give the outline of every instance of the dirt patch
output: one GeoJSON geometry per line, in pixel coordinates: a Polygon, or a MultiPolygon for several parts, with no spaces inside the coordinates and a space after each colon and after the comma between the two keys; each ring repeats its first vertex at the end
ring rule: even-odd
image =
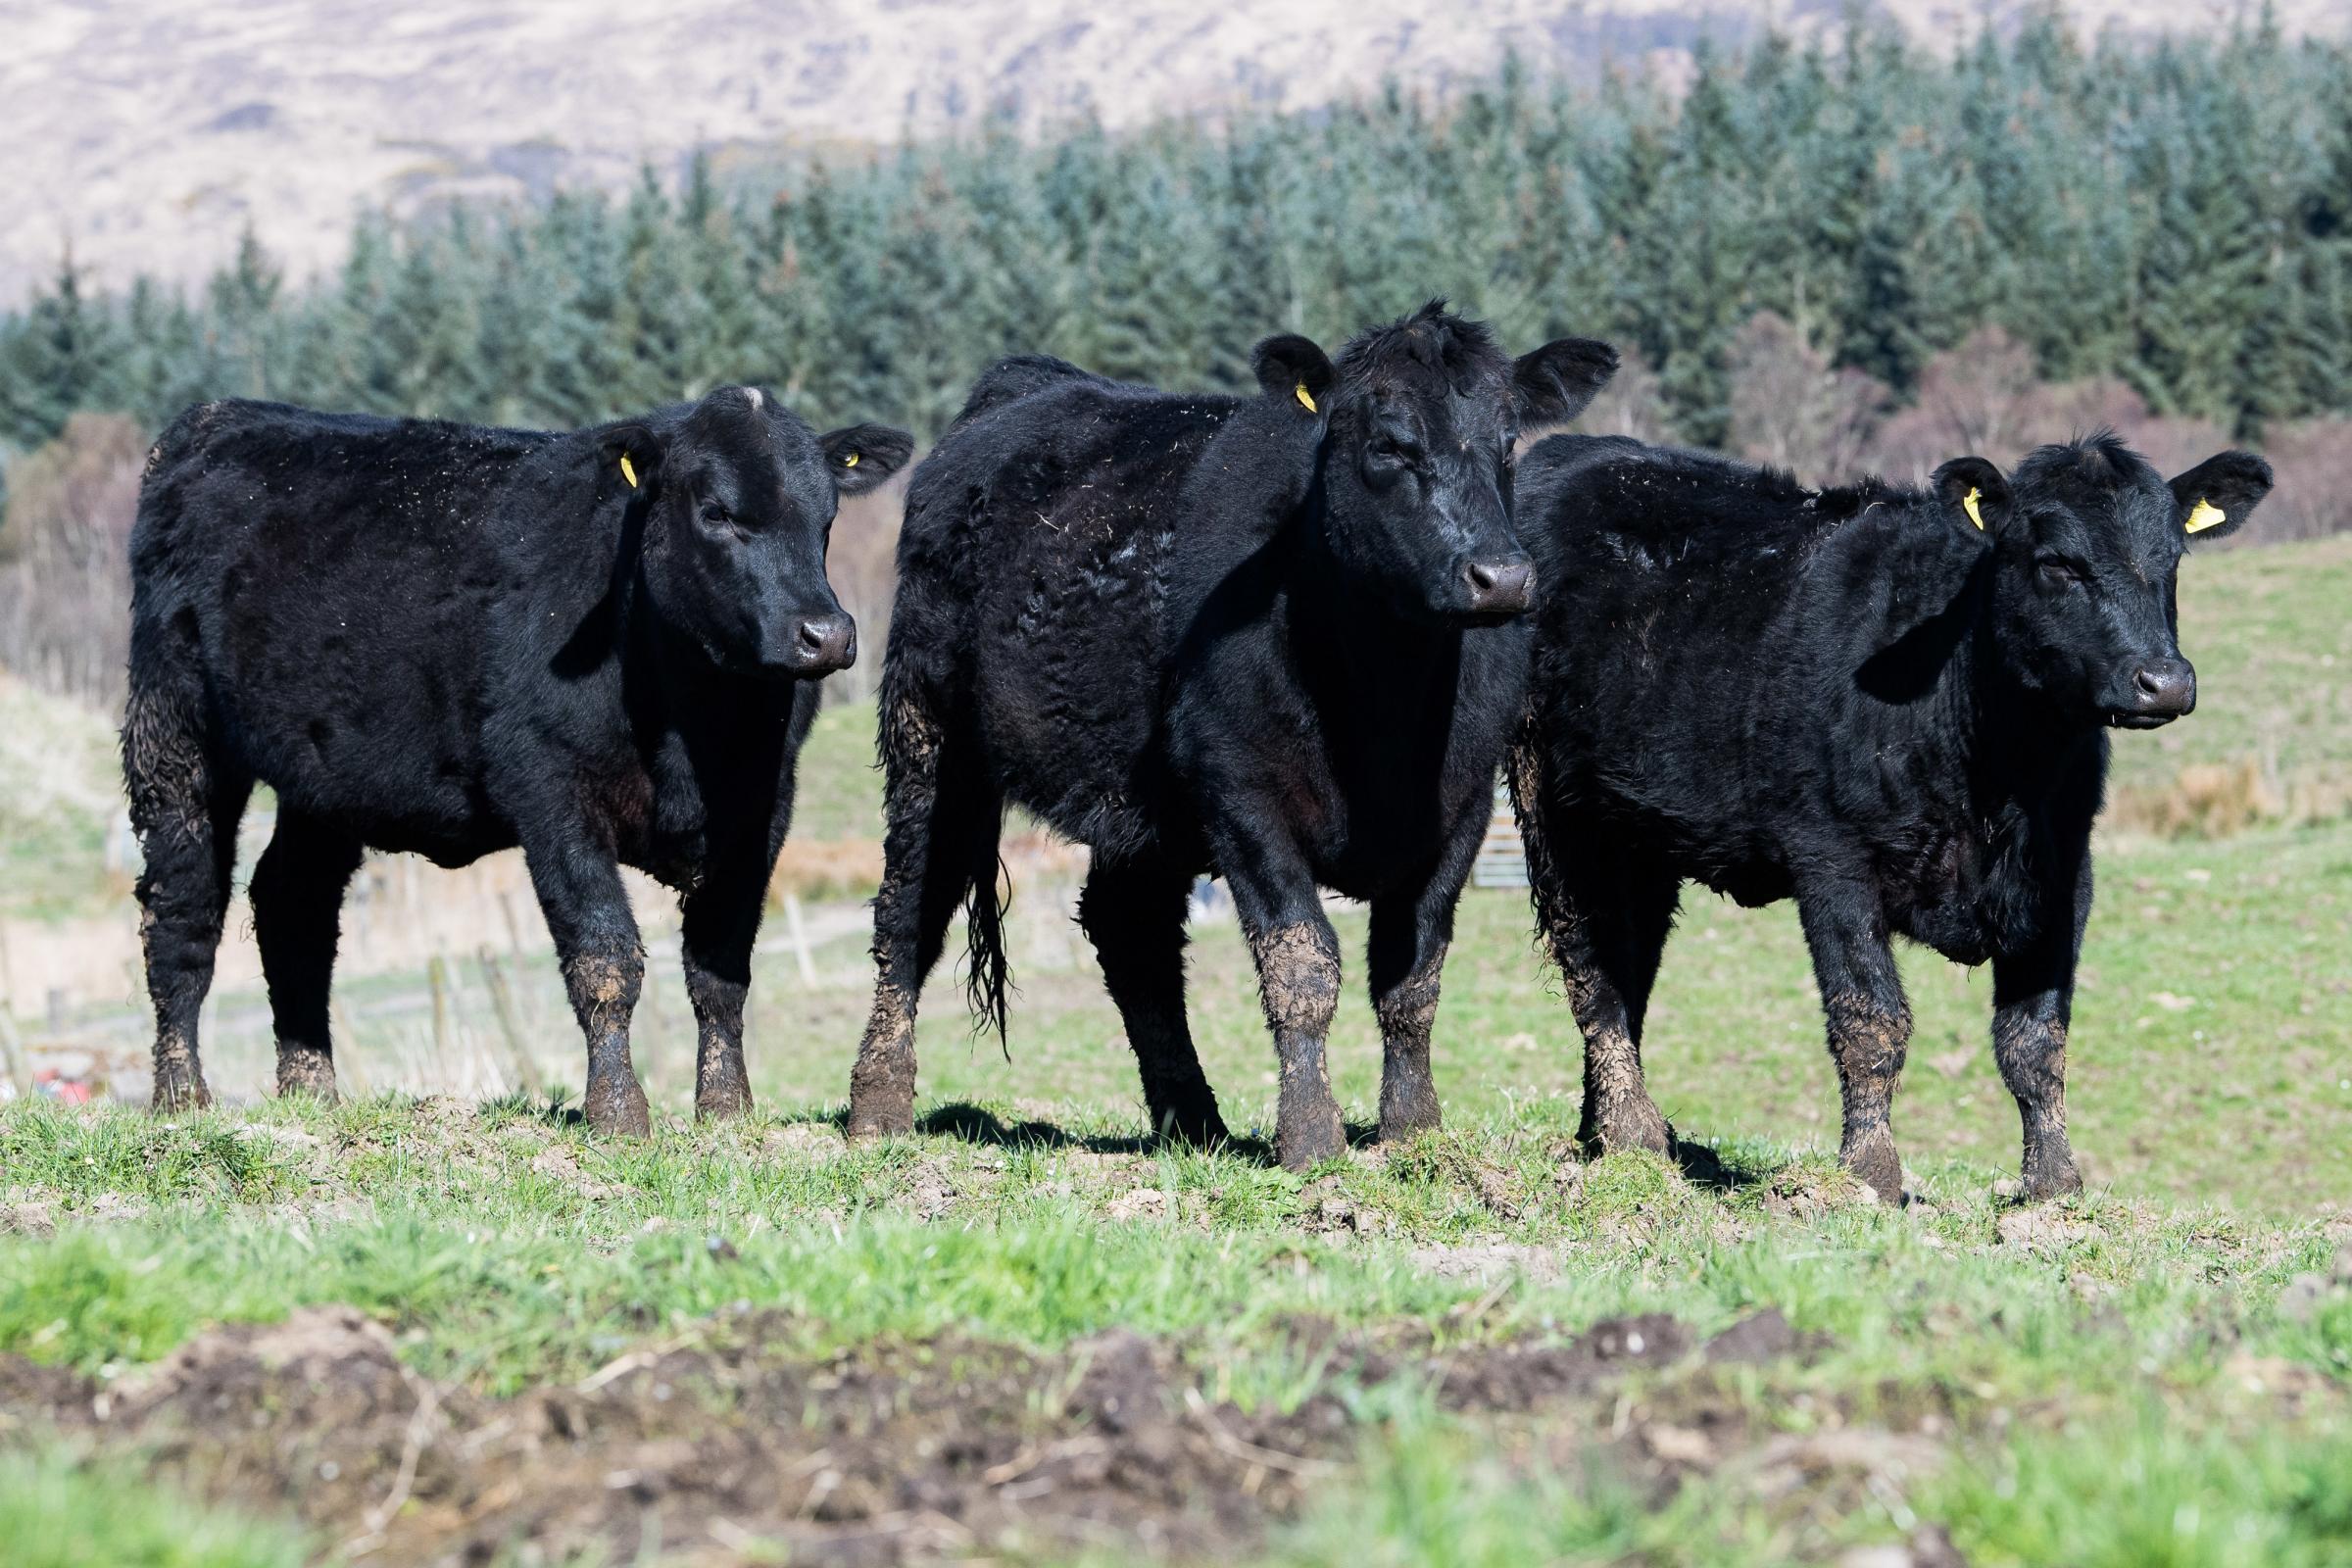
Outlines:
{"type": "MultiPolygon", "coordinates": [[[[685,1562],[736,1561],[756,1547],[846,1564],[1062,1553],[1116,1541],[1152,1556],[1229,1559],[1350,1464],[1362,1435],[1336,1395],[1317,1393],[1292,1410],[1250,1412],[1204,1397],[1178,1346],[1115,1330],[1050,1356],[965,1339],[880,1346],[813,1363],[769,1352],[783,1328],[749,1315],[703,1326],[712,1344],[637,1349],[575,1384],[495,1400],[423,1378],[400,1360],[389,1333],[352,1308],[320,1306],[274,1324],[211,1329],[152,1370],[114,1387],[12,1358],[0,1358],[0,1434],[34,1421],[138,1450],[161,1477],[214,1499],[295,1516],[356,1561],[486,1561],[517,1549],[535,1561],[592,1554],[626,1561],[652,1547],[685,1562]]],[[[1335,1361],[1369,1381],[1409,1376],[1461,1413],[1517,1415],[1599,1396],[1629,1367],[1662,1367],[1690,1355],[1694,1338],[1669,1316],[1606,1321],[1569,1343],[1445,1351],[1336,1335],[1335,1361]]]]}

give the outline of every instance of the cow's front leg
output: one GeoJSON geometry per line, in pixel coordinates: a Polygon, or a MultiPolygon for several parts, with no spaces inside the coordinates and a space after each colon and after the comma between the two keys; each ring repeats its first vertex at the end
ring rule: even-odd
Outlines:
{"type": "Polygon", "coordinates": [[[1275,1045],[1280,1072],[1275,1152],[1284,1167],[1298,1172],[1346,1152],[1346,1129],[1329,1083],[1325,1050],[1342,981],[1338,936],[1323,913],[1313,874],[1294,850],[1237,837],[1215,844],[1217,861],[1233,893],[1237,913],[1255,960],[1264,1011],[1275,1045]]]}
{"type": "Polygon", "coordinates": [[[747,1113],[754,1105],[743,1051],[743,1022],[750,976],[749,963],[762,913],[764,887],[757,872],[768,862],[758,858],[757,849],[710,868],[706,879],[682,900],[681,951],[686,986],[698,1028],[696,1112],[698,1120],[729,1119],[747,1113]]]}
{"type": "Polygon", "coordinates": [[[1441,971],[1450,939],[1456,906],[1487,821],[1482,815],[1469,821],[1469,832],[1456,832],[1427,881],[1415,893],[1378,898],[1371,904],[1367,955],[1370,988],[1384,1048],[1379,1132],[1383,1142],[1396,1142],[1441,1126],[1442,1112],[1432,1071],[1431,1041],[1440,996],[1441,971]]]}
{"type": "Polygon", "coordinates": [[[587,1078],[582,1109],[589,1126],[602,1132],[641,1137],[650,1132],[650,1109],[630,1059],[629,1024],[643,982],[643,951],[615,859],[582,834],[566,840],[548,840],[526,846],[526,861],[559,956],[569,997],[587,1046],[587,1078]]]}
{"type": "Polygon", "coordinates": [[[2048,900],[2058,910],[2043,938],[2021,955],[1995,957],[1992,1037],[1996,1062],[2019,1109],[2023,1130],[2021,1196],[2030,1202],[2081,1192],[2082,1185],[2069,1143],[2064,1096],[2067,1041],[2080,946],[2091,904],[2090,860],[2086,840],[2076,852],[2072,876],[2048,900]]]}
{"type": "Polygon", "coordinates": [[[1912,1025],[1879,900],[1867,884],[1853,882],[1799,890],[1799,909],[1827,1017],[1829,1046],[1839,1075],[1842,1101],[1841,1164],[1886,1203],[1901,1200],[1902,1166],[1891,1129],[1891,1104],[1905,1059],[1912,1025]]]}
{"type": "Polygon", "coordinates": [[[1995,1057],[2005,1083],[2017,1102],[2024,1131],[2020,1196],[2033,1202],[2081,1192],[2082,1184],[2071,1152],[2064,1100],[2066,1044],[2071,1008],[2067,988],[2021,979],[2008,960],[1994,959],[1995,1009],[1991,1026],[1995,1057]]]}

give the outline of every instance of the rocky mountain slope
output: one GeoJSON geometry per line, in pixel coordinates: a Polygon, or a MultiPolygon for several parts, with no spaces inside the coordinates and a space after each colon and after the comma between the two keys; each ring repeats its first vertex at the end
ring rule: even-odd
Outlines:
{"type": "MultiPolygon", "coordinates": [[[[622,183],[645,162],[671,169],[698,147],[739,158],[952,131],[996,109],[1033,128],[1091,112],[1115,126],[1157,114],[1309,106],[1394,78],[1425,88],[1488,72],[1510,50],[1543,71],[1592,72],[1608,62],[1675,70],[1702,37],[1735,44],[1769,24],[1801,34],[1839,24],[1843,0],[1291,0],[1280,6],[1206,8],[1174,0],[681,0],[657,8],[607,0],[53,0],[10,7],[10,48],[0,55],[0,140],[12,149],[20,192],[14,221],[0,228],[0,304],[53,272],[67,243],[102,284],[120,284],[139,269],[189,279],[224,259],[249,223],[296,276],[334,263],[356,206],[411,211],[448,200],[532,197],[562,183],[622,183]]],[[[2082,27],[2200,30],[2251,10],[2247,0],[2078,0],[2069,10],[2082,27]]],[[[1946,43],[2028,9],[2016,0],[1880,0],[1880,8],[1924,38],[1946,43]]],[[[2289,28],[2342,32],[2347,9],[2335,0],[2279,0],[2289,28]]]]}

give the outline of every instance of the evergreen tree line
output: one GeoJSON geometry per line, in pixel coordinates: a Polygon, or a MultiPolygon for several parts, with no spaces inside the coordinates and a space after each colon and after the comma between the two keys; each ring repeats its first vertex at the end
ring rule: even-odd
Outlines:
{"type": "Polygon", "coordinates": [[[573,192],[536,208],[456,210],[406,225],[363,219],[337,274],[291,287],[254,242],[192,296],[150,280],[99,297],[69,263],[43,294],[0,323],[0,450],[32,452],[80,411],[121,411],[152,430],[189,403],[224,395],[526,425],[574,426],[743,379],[770,386],[819,425],[877,417],[936,435],[993,356],[1042,349],[1112,374],[1177,385],[1244,386],[1249,345],[1271,330],[1304,330],[1329,345],[1440,292],[1494,321],[1514,349],[1569,332],[1605,337],[1639,354],[1679,435],[1719,444],[1734,421],[1733,365],[1742,325],[1769,312],[1815,353],[1909,400],[1933,358],[1990,326],[2027,348],[2049,380],[2118,379],[2158,415],[2211,421],[2241,439],[2352,402],[2352,51],[2262,30],[2149,47],[2084,42],[2051,20],[1949,57],[1863,28],[1822,47],[1770,39],[1734,57],[1703,54],[1685,84],[1612,74],[1594,86],[1546,78],[1521,65],[1436,103],[1394,90],[1322,111],[1110,133],[1084,123],[1041,144],[993,125],[965,136],[808,165],[756,189],[735,188],[704,163],[672,189],[650,173],[625,197],[573,192]]]}

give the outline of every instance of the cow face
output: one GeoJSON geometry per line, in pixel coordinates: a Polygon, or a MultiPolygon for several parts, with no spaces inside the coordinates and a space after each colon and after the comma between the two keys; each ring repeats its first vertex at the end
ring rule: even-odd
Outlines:
{"type": "Polygon", "coordinates": [[[817,436],[806,422],[756,388],[725,388],[705,396],[674,428],[662,432],[634,423],[608,432],[603,460],[643,499],[643,583],[658,616],[727,671],[773,679],[812,678],[847,667],[856,658],[856,631],[825,576],[825,551],[840,497],[875,488],[906,463],[912,441],[904,431],[864,424],[817,436]]]}
{"type": "Polygon", "coordinates": [[[2270,466],[2247,452],[2224,452],[2168,482],[2111,433],[2036,450],[2018,467],[2008,492],[1993,510],[1978,505],[1993,540],[1995,615],[2002,662],[2015,680],[2072,717],[2127,728],[2154,728],[2191,711],[2196,698],[2194,670],[2179,647],[2176,585],[2180,560],[2190,542],[2219,539],[2236,529],[2272,486],[2270,466]]]}
{"type": "Polygon", "coordinates": [[[1267,396],[1296,399],[1328,421],[1321,457],[1325,539],[1343,574],[1407,618],[1451,625],[1497,624],[1530,609],[1536,587],[1533,562],[1513,532],[1510,508],[1512,454],[1523,429],[1572,419],[1614,373],[1616,355],[1604,343],[1565,338],[1512,361],[1500,354],[1483,324],[1446,313],[1441,300],[1399,322],[1364,333],[1344,350],[1336,368],[1304,338],[1276,338],[1259,345],[1254,362],[1267,396]]]}

